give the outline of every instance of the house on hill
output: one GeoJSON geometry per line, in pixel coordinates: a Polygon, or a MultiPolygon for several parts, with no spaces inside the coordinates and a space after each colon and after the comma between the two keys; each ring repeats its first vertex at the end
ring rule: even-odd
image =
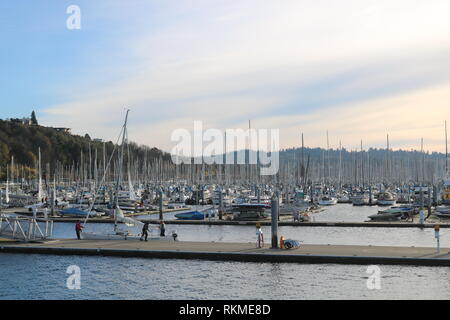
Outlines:
{"type": "Polygon", "coordinates": [[[54,130],[58,132],[69,133],[69,134],[71,133],[71,129],[69,128],[53,128],[54,130]]]}
{"type": "Polygon", "coordinates": [[[25,118],[15,118],[7,119],[7,121],[14,123],[26,125],[31,125],[32,123],[31,118],[23,117],[25,118]]]}

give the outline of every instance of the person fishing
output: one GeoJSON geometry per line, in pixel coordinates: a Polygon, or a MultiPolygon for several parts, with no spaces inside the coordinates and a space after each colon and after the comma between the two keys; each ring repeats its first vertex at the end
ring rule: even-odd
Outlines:
{"type": "Polygon", "coordinates": [[[165,226],[164,221],[161,221],[160,228],[160,235],[161,237],[165,237],[165,226]]]}
{"type": "Polygon", "coordinates": [[[77,235],[77,239],[80,240],[81,240],[81,238],[80,233],[81,233],[83,228],[85,227],[81,225],[81,221],[78,220],[75,226],[75,230],[77,235]]]}
{"type": "Polygon", "coordinates": [[[149,241],[146,239],[148,238],[148,234],[149,222],[145,222],[142,229],[142,234],[140,240],[140,241],[144,241],[143,240],[145,236],[145,241],[149,241]]]}

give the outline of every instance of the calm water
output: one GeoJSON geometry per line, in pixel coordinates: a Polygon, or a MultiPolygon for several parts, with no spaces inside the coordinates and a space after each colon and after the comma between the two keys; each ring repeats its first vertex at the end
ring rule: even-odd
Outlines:
{"type": "Polygon", "coordinates": [[[419,267],[381,266],[381,290],[369,290],[366,285],[367,279],[366,266],[340,265],[322,265],[221,262],[189,260],[129,259],[104,257],[58,256],[35,255],[1,254],[0,259],[0,299],[284,299],[450,299],[450,268],[442,267],[419,267]],[[81,290],[69,290],[66,286],[67,277],[66,270],[69,265],[78,265],[81,270],[81,290]]]}
{"type": "MultiPolygon", "coordinates": [[[[330,264],[325,265],[222,262],[193,260],[168,260],[129,258],[0,254],[0,299],[450,299],[450,268],[442,267],[381,266],[381,290],[367,290],[367,266],[339,265],[330,264]],[[66,288],[67,268],[70,264],[81,267],[81,290],[70,290],[66,288]]],[[[293,227],[279,227],[279,235],[313,244],[344,244],[414,246],[435,246],[433,229],[379,228],[293,227]]],[[[167,225],[168,232],[176,229],[182,241],[255,242],[254,226],[217,226],[167,225]]],[[[368,215],[376,213],[377,207],[356,208],[350,205],[339,205],[315,214],[316,221],[365,221],[368,215]]],[[[54,238],[74,238],[74,223],[55,223],[54,238]]],[[[91,231],[111,230],[112,224],[87,224],[91,231]]],[[[441,246],[450,247],[450,233],[447,237],[447,229],[441,229],[441,246]]],[[[270,237],[270,227],[263,227],[266,236],[270,237]]]]}

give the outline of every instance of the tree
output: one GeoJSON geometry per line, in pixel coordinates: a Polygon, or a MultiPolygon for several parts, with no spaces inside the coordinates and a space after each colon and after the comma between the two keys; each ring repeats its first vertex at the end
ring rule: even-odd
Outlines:
{"type": "Polygon", "coordinates": [[[32,125],[38,125],[37,119],[36,116],[35,111],[32,111],[31,116],[31,121],[32,125]]]}
{"type": "Polygon", "coordinates": [[[8,146],[4,143],[0,142],[0,166],[6,166],[7,162],[8,163],[10,156],[10,152],[8,146]]]}

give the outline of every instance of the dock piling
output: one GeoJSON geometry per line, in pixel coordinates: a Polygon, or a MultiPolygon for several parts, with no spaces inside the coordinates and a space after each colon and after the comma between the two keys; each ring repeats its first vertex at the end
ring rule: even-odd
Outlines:
{"type": "Polygon", "coordinates": [[[162,187],[159,191],[159,220],[163,221],[163,194],[162,187]]]}
{"type": "Polygon", "coordinates": [[[272,248],[278,248],[278,203],[279,205],[278,199],[275,194],[274,194],[271,200],[271,226],[272,244],[272,248]]]}

